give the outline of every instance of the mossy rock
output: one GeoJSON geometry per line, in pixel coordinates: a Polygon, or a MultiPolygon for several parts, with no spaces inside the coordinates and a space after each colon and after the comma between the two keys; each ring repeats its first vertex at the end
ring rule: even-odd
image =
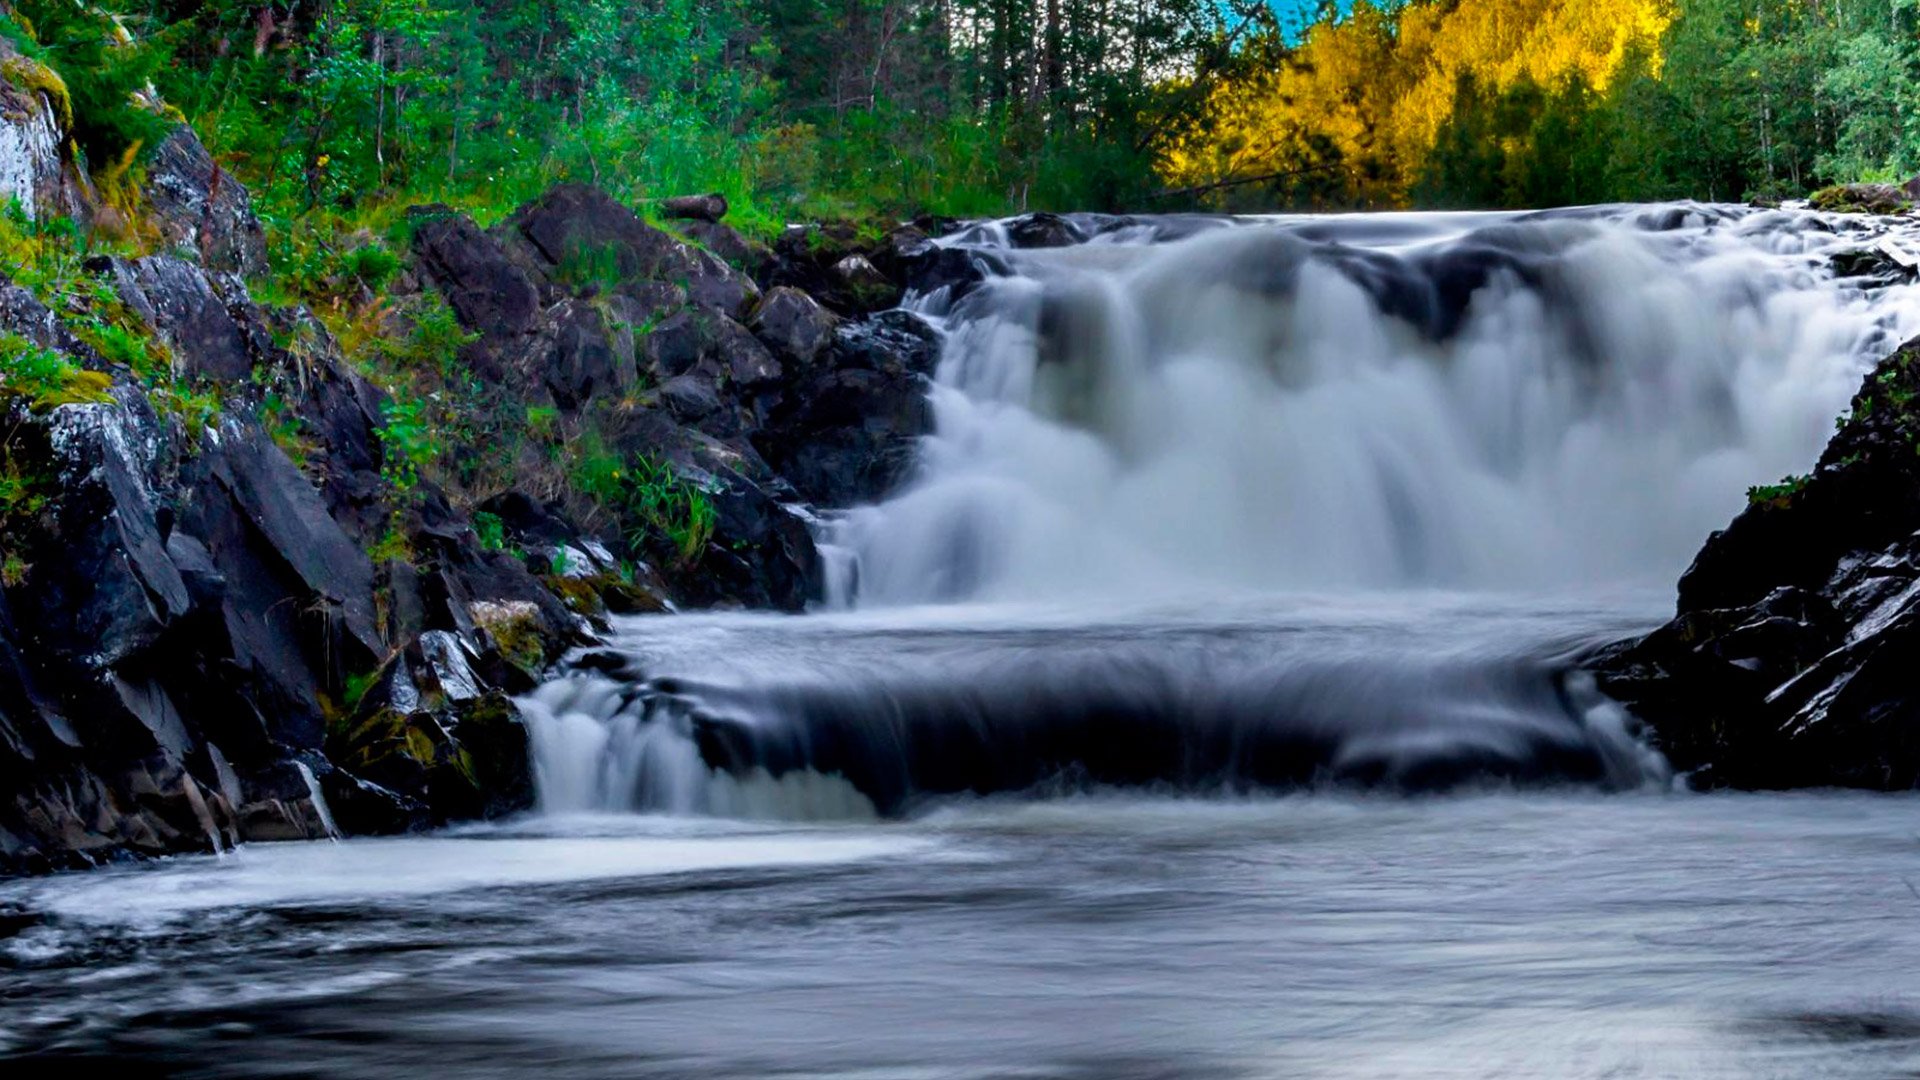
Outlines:
{"type": "Polygon", "coordinates": [[[469,613],[478,627],[486,633],[503,659],[530,675],[536,676],[544,670],[551,658],[549,651],[550,642],[539,608],[529,601],[479,601],[469,605],[469,613]]]}
{"type": "Polygon", "coordinates": [[[497,816],[524,809],[532,803],[531,768],[524,725],[510,699],[498,690],[433,711],[380,708],[335,729],[326,746],[329,759],[352,774],[424,803],[437,823],[497,816]]]}
{"type": "Polygon", "coordinates": [[[1809,198],[1810,205],[1817,210],[1836,213],[1884,215],[1902,214],[1912,210],[1912,198],[1904,188],[1886,184],[1850,184],[1832,186],[1815,191],[1809,198]]]}
{"type": "Polygon", "coordinates": [[[543,582],[571,611],[591,619],[599,619],[609,615],[657,614],[670,610],[664,598],[656,592],[614,576],[568,577],[555,575],[544,578],[543,582]]]}
{"type": "Polygon", "coordinates": [[[74,117],[70,93],[62,77],[47,65],[24,55],[13,55],[0,62],[0,77],[13,86],[27,93],[30,99],[44,98],[54,110],[54,117],[58,130],[63,133],[71,130],[74,117]]]}

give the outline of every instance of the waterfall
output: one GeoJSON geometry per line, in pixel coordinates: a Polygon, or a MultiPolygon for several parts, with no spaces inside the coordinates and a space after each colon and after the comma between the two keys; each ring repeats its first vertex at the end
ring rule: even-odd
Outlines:
{"type": "Polygon", "coordinates": [[[1682,204],[1526,214],[1430,214],[1073,220],[1084,243],[1013,251],[1003,226],[979,224],[942,243],[990,253],[995,275],[957,298],[946,287],[908,300],[946,339],[931,396],[936,425],[902,491],[822,525],[835,560],[829,610],[797,619],[732,614],[629,620],[601,654],[526,698],[542,804],[548,811],[639,810],[768,818],[841,818],[908,814],[951,797],[1129,788],[1228,797],[1329,785],[1416,792],[1479,784],[1575,783],[1614,790],[1667,784],[1666,764],[1639,741],[1636,722],[1572,666],[1583,650],[1653,626],[1693,551],[1740,507],[1747,487],[1809,468],[1866,369],[1920,327],[1920,285],[1835,275],[1836,255],[1909,242],[1883,220],[1682,204]]]}
{"type": "Polygon", "coordinates": [[[1866,368],[1919,327],[1914,286],[1869,291],[1833,278],[1830,255],[1863,246],[1862,225],[1812,214],[1678,206],[1542,215],[1420,214],[1239,220],[1169,243],[1139,243],[1137,231],[1072,247],[1013,253],[1014,275],[992,281],[943,314],[950,333],[934,392],[937,422],[914,485],[893,500],[849,515],[832,540],[855,553],[856,570],[837,603],[883,605],[956,600],[1214,594],[1249,589],[1447,587],[1527,589],[1603,580],[1670,584],[1707,534],[1738,510],[1746,487],[1806,469],[1819,451],[1866,368]]]}

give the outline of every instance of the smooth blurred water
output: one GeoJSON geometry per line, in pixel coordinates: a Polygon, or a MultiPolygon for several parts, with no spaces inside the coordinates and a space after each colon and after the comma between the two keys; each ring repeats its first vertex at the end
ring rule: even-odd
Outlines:
{"type": "Polygon", "coordinates": [[[544,816],[428,837],[286,845],[0,885],[0,1077],[109,1065],[135,1075],[986,1078],[1695,1077],[1920,1077],[1920,796],[1675,794],[1663,762],[1576,668],[1583,650],[1649,629],[1669,614],[1672,577],[1751,484],[1808,467],[1864,370],[1920,323],[1920,286],[1835,281],[1832,254],[1889,238],[1877,220],[1683,206],[1508,214],[1144,220],[1067,250],[1008,253],[996,225],[951,240],[993,252],[1008,273],[956,306],[942,293],[912,301],[950,332],[918,474],[898,497],[829,522],[841,611],[798,618],[724,613],[622,622],[605,646],[524,699],[544,816]]]}
{"type": "Polygon", "coordinates": [[[1592,795],[1563,793],[1416,799],[1337,797],[1193,801],[1106,797],[962,803],[907,823],[804,828],[640,817],[573,817],[431,838],[249,847],[225,859],[195,858],[0,886],[0,902],[21,904],[41,920],[0,940],[0,1066],[7,1077],[109,1062],[133,1075],[217,1076],[1290,1078],[1295,1077],[1896,1077],[1920,1072],[1920,894],[1920,803],[1911,797],[1592,795]]]}
{"type": "Polygon", "coordinates": [[[1593,581],[1671,585],[1708,533],[1741,509],[1746,488],[1808,469],[1867,369],[1920,328],[1920,286],[1836,279],[1830,259],[1880,243],[1913,246],[1912,227],[1874,218],[1683,204],[1606,207],[1543,213],[1420,213],[1218,219],[1144,219],[1073,246],[1011,252],[995,227],[979,227],[946,242],[991,259],[1002,272],[956,304],[941,290],[909,301],[949,331],[931,398],[937,420],[910,485],[880,505],[847,513],[828,536],[853,569],[839,576],[838,604],[866,607],[972,600],[1003,602],[1224,598],[1249,590],[1423,588],[1560,589],[1593,581]]]}

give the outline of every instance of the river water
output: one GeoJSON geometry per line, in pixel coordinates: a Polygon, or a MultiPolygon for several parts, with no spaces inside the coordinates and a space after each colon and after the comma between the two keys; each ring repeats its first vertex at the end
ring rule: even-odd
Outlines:
{"type": "MultiPolygon", "coordinates": [[[[1566,792],[1413,798],[1336,796],[1198,800],[1090,795],[1043,802],[971,801],[904,823],[804,826],[643,817],[572,817],[428,838],[249,847],[223,859],[183,859],[7,887],[48,920],[0,942],[0,1050],[55,1061],[119,1062],[133,1075],[977,1078],[1448,1077],[1898,1077],[1920,1073],[1920,894],[1920,802],[1905,797],[1596,795],[1566,792]]],[[[33,1062],[13,1062],[5,1075],[36,1075],[33,1062]]]]}
{"type": "Polygon", "coordinates": [[[1660,624],[1691,552],[1741,506],[1744,488],[1809,467],[1864,371],[1920,326],[1920,287],[1834,277],[1833,254],[1912,241],[1873,220],[1678,205],[1548,214],[1075,221],[1084,243],[1041,251],[1010,251],[1004,226],[980,225],[947,242],[991,262],[995,277],[963,299],[939,290],[909,301],[948,335],[931,397],[938,425],[899,495],[820,524],[833,575],[821,610],[800,618],[723,613],[628,620],[525,699],[540,807],[523,819],[425,837],[274,846],[0,885],[0,1056],[7,1077],[110,1061],[148,1075],[998,1078],[1920,1076],[1920,797],[1842,793],[1690,795],[1627,715],[1578,669],[1585,652],[1660,624]]]}

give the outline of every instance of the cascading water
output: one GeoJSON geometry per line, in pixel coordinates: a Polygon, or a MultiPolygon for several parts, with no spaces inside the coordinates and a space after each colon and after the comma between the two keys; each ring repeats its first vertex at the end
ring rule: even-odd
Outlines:
{"type": "Polygon", "coordinates": [[[978,226],[945,242],[991,260],[997,274],[957,301],[942,289],[909,302],[948,334],[932,397],[937,423],[910,485],[885,503],[845,513],[821,539],[846,557],[829,613],[792,621],[734,616],[631,623],[595,672],[564,677],[530,697],[543,800],[550,809],[652,809],[772,817],[904,813],[939,795],[1120,785],[1231,793],[1339,782],[1417,790],[1482,779],[1637,785],[1664,775],[1632,737],[1631,722],[1568,669],[1581,647],[1650,626],[1692,551],[1739,507],[1745,488],[1807,467],[1869,364],[1920,327],[1920,287],[1835,278],[1832,256],[1890,240],[1874,220],[1680,205],[1522,215],[1428,214],[1230,219],[1075,220],[1088,242],[1046,250],[1012,251],[1000,226],[978,226]]]}

